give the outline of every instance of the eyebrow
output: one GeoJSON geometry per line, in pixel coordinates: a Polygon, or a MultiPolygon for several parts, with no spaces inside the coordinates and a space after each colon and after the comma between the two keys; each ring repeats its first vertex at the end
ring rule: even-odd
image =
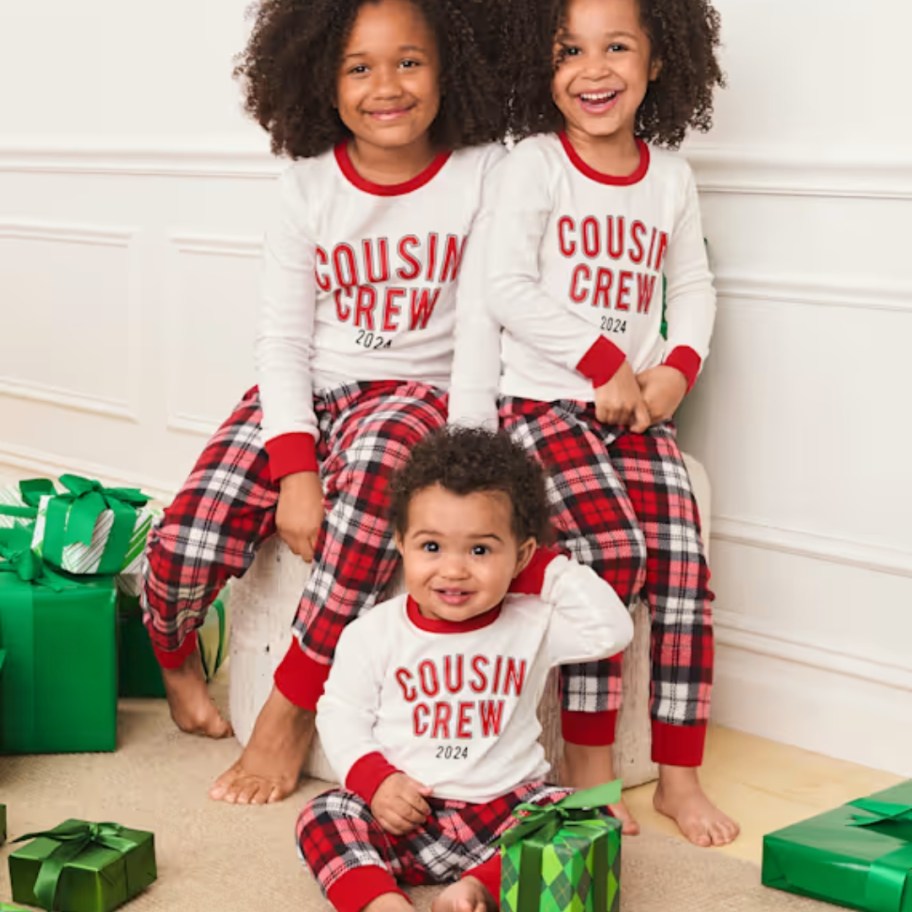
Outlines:
{"type": "MultiPolygon", "coordinates": [[[[611,39],[621,37],[632,39],[636,39],[636,34],[621,30],[607,33],[601,37],[607,39],[611,39]]],[[[558,41],[579,41],[580,37],[567,31],[559,31],[556,37],[558,41]]]]}
{"type": "MultiPolygon", "coordinates": [[[[398,48],[398,52],[419,52],[427,55],[427,50],[421,46],[413,45],[403,45],[398,48]]],[[[369,56],[367,51],[363,51],[359,52],[352,52],[343,56],[343,61],[348,60],[351,58],[369,56]]]]}
{"type": "MultiPolygon", "coordinates": [[[[440,533],[438,531],[426,529],[419,529],[407,533],[411,537],[416,537],[426,535],[436,537],[440,537],[440,533]]],[[[493,533],[488,533],[484,534],[470,536],[473,538],[480,539],[490,539],[502,543],[503,539],[499,536],[493,533]]]]}

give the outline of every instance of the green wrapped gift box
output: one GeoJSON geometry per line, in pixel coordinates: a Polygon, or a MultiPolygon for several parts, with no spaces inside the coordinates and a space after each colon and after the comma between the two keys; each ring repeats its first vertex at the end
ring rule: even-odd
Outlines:
{"type": "Polygon", "coordinates": [[[14,901],[64,912],[109,912],[131,899],[153,882],[157,876],[153,833],[127,828],[115,823],[92,823],[71,818],[52,830],[28,834],[17,841],[32,840],[9,856],[9,871],[14,901]]]}
{"type": "MultiPolygon", "coordinates": [[[[113,579],[76,579],[51,571],[28,549],[18,553],[8,546],[4,552],[9,559],[0,561],[0,644],[6,653],[0,690],[0,753],[45,753],[114,750],[116,746],[117,696],[116,639],[116,594],[113,579]]],[[[3,530],[8,535],[18,530],[3,530]]]]}
{"type": "Polygon", "coordinates": [[[912,912],[912,780],[764,836],[762,882],[767,886],[869,912],[912,912]]]}
{"type": "MultiPolygon", "coordinates": [[[[160,667],[154,654],[148,634],[143,623],[142,612],[138,598],[120,593],[118,604],[119,638],[119,694],[125,697],[165,697],[165,692],[160,667]]],[[[228,587],[226,587],[212,605],[203,624],[198,631],[198,644],[204,672],[207,681],[212,679],[227,657],[230,626],[228,587]]]]}
{"type": "Polygon", "coordinates": [[[518,823],[501,837],[502,855],[501,909],[505,912],[618,912],[620,899],[621,823],[608,814],[605,806],[620,800],[620,781],[569,795],[558,803],[544,806],[525,804],[517,808],[517,815],[523,814],[518,823]]]}

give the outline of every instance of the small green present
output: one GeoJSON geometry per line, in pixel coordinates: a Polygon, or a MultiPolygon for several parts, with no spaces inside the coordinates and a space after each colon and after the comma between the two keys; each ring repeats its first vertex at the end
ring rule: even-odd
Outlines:
{"type": "Polygon", "coordinates": [[[116,594],[113,579],[77,579],[51,570],[15,536],[28,536],[28,530],[8,529],[0,537],[0,613],[0,644],[6,652],[0,694],[0,753],[46,753],[111,750],[116,748],[117,695],[116,658],[116,594]]]}
{"type": "Polygon", "coordinates": [[[155,515],[146,505],[150,498],[138,489],[103,487],[100,482],[74,475],[64,474],[59,479],[65,493],[40,497],[32,544],[32,548],[54,567],[79,575],[138,574],[146,541],[155,515]]]}
{"type": "Polygon", "coordinates": [[[620,780],[612,783],[572,794],[552,805],[522,804],[515,811],[521,820],[501,837],[502,856],[501,909],[505,912],[618,912],[620,899],[621,823],[607,812],[606,805],[619,801],[621,791],[620,780]]]}
{"type": "Polygon", "coordinates": [[[115,823],[93,823],[71,818],[51,830],[28,834],[15,841],[33,840],[9,855],[9,872],[14,901],[66,912],[108,912],[120,906],[149,886],[157,877],[153,833],[127,828],[115,823]]]}
{"type": "Polygon", "coordinates": [[[767,886],[869,912],[912,912],[912,784],[911,780],[764,836],[763,846],[762,883],[767,886]]]}
{"type": "MultiPolygon", "coordinates": [[[[118,602],[119,642],[119,694],[124,697],[165,697],[165,692],[161,671],[144,624],[139,599],[125,595],[121,591],[118,602]]],[[[230,628],[229,593],[226,586],[212,605],[203,624],[198,631],[198,645],[204,673],[207,681],[212,679],[227,657],[230,628]]]]}
{"type": "Polygon", "coordinates": [[[30,529],[37,513],[37,508],[42,496],[57,494],[53,481],[46,478],[39,478],[21,481],[14,485],[6,486],[0,486],[0,529],[7,528],[12,528],[18,525],[28,525],[30,529]]]}

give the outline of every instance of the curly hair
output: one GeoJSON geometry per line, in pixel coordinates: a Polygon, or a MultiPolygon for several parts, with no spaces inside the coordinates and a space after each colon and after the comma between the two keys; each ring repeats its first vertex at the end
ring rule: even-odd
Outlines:
{"type": "MultiPolygon", "coordinates": [[[[689,127],[705,133],[712,127],[714,89],[725,85],[725,78],[716,56],[720,42],[720,16],[709,0],[638,0],[641,23],[651,42],[652,58],[662,62],[657,80],[651,83],[637,114],[636,133],[641,139],[671,148],[679,147],[689,127]]],[[[537,133],[558,131],[563,128],[563,119],[552,98],[551,83],[554,71],[553,56],[554,39],[565,19],[569,0],[528,0],[526,17],[514,23],[514,33],[510,40],[515,49],[510,110],[510,133],[518,139],[537,133]]]]}
{"type": "MultiPolygon", "coordinates": [[[[351,135],[333,106],[343,50],[361,5],[381,0],[259,0],[254,9],[255,20],[247,47],[236,57],[234,75],[242,84],[246,111],[270,134],[272,153],[297,158],[318,156],[351,135]]],[[[441,108],[431,128],[431,140],[437,147],[451,150],[503,139],[507,130],[504,79],[511,20],[517,0],[410,0],[423,14],[436,38],[441,62],[440,78],[441,108]]]]}
{"type": "Polygon", "coordinates": [[[500,492],[508,497],[512,506],[512,529],[518,541],[522,542],[532,536],[542,543],[550,542],[551,530],[544,475],[541,467],[524,449],[502,432],[493,433],[482,429],[450,427],[432,433],[414,447],[405,466],[395,473],[390,483],[391,508],[390,515],[394,528],[401,536],[407,532],[409,503],[417,493],[438,484],[456,495],[465,496],[474,493],[500,492]]]}

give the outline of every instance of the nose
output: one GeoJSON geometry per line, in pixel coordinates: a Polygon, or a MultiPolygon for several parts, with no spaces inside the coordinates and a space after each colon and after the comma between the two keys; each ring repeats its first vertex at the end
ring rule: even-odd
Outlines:
{"type": "Polygon", "coordinates": [[[377,97],[386,99],[398,97],[401,93],[401,87],[399,77],[399,72],[397,68],[383,67],[376,71],[374,87],[374,92],[377,97]]]}
{"type": "Polygon", "coordinates": [[[467,568],[464,556],[458,553],[450,553],[445,556],[440,572],[443,578],[453,580],[465,579],[467,575],[467,568]]]}

